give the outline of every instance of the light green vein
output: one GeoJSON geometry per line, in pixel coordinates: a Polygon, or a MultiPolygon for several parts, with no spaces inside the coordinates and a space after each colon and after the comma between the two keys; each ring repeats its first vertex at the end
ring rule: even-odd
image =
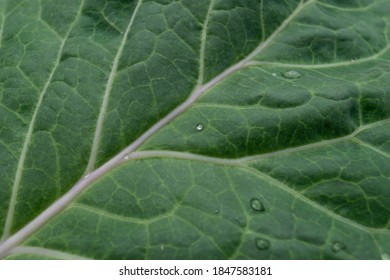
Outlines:
{"type": "Polygon", "coordinates": [[[388,45],[380,51],[370,56],[351,61],[344,61],[331,63],[315,64],[301,64],[285,63],[266,61],[250,61],[244,65],[248,67],[255,66],[267,66],[276,67],[293,68],[312,69],[327,68],[342,67],[354,65],[358,65],[360,63],[367,62],[380,58],[380,56],[386,53],[390,49],[390,45],[388,45]]]}
{"type": "Polygon", "coordinates": [[[83,256],[67,253],[51,249],[41,248],[43,247],[36,247],[24,246],[22,247],[16,247],[10,252],[13,254],[30,254],[43,256],[55,259],[64,260],[87,260],[90,259],[83,256]]]}
{"type": "Polygon", "coordinates": [[[349,225],[365,232],[372,233],[389,233],[389,230],[385,229],[370,228],[357,223],[353,221],[343,217],[320,205],[315,202],[304,196],[300,193],[292,189],[285,185],[281,182],[274,178],[260,171],[250,167],[246,167],[244,168],[253,174],[258,177],[264,179],[277,187],[282,190],[290,194],[294,197],[316,209],[335,220],[337,220],[341,222],[349,225]]]}
{"type": "Polygon", "coordinates": [[[342,137],[331,139],[309,144],[286,149],[280,150],[273,152],[257,155],[244,157],[236,160],[238,163],[242,163],[252,161],[284,155],[291,153],[303,151],[322,147],[342,142],[356,140],[356,136],[360,133],[364,131],[373,127],[382,125],[382,124],[390,122],[390,120],[383,120],[385,121],[380,121],[367,125],[362,126],[358,128],[350,134],[342,137]]]}
{"type": "MultiPolygon", "coordinates": [[[[388,229],[375,229],[366,227],[336,214],[330,210],[326,208],[321,206],[304,196],[300,193],[288,187],[281,182],[274,178],[260,171],[248,166],[241,165],[240,167],[244,170],[248,171],[256,176],[266,180],[277,186],[283,190],[289,193],[294,197],[308,204],[329,216],[335,219],[343,222],[366,232],[388,233],[388,229]]],[[[134,159],[148,158],[159,157],[169,157],[188,160],[202,161],[214,164],[236,165],[241,160],[229,160],[209,157],[205,156],[197,155],[186,153],[175,152],[169,151],[146,151],[144,152],[137,152],[133,154],[134,159]]]]}
{"type": "Polygon", "coordinates": [[[358,143],[360,145],[365,147],[370,150],[383,156],[390,159],[390,155],[389,154],[384,152],[377,148],[359,139],[354,139],[354,141],[358,143]]]}
{"type": "Polygon", "coordinates": [[[125,45],[130,31],[134,22],[136,15],[141,4],[143,0],[139,0],[134,10],[128,25],[122,39],[120,46],[117,51],[111,71],[109,76],[106,88],[104,94],[98,118],[92,146],[90,156],[87,167],[85,173],[86,174],[92,171],[95,167],[98,151],[100,144],[101,136],[104,120],[108,105],[110,96],[112,89],[115,77],[117,73],[120,58],[121,58],[123,51],[125,45]]]}
{"type": "Polygon", "coordinates": [[[109,212],[109,211],[98,208],[91,206],[74,202],[76,203],[72,203],[72,208],[78,208],[92,213],[106,217],[112,219],[117,220],[128,223],[134,223],[146,225],[160,220],[164,218],[173,216],[175,212],[177,209],[178,205],[174,205],[170,210],[164,213],[159,214],[154,217],[148,218],[142,217],[144,218],[128,217],[124,216],[109,212]]]}
{"type": "Polygon", "coordinates": [[[227,159],[219,158],[184,152],[167,151],[159,150],[153,151],[143,151],[135,152],[129,155],[129,160],[145,159],[150,158],[155,158],[168,157],[172,158],[181,159],[201,161],[205,162],[210,163],[225,165],[233,165],[237,166],[242,165],[236,159],[227,159]]]}
{"type": "Polygon", "coordinates": [[[366,6],[360,7],[351,8],[341,7],[336,6],[325,3],[318,1],[318,5],[332,9],[336,9],[336,10],[352,12],[366,11],[372,6],[376,5],[378,3],[374,2],[373,2],[366,6]]]}
{"type": "Polygon", "coordinates": [[[265,39],[265,30],[264,13],[264,0],[261,0],[260,7],[260,17],[261,25],[262,37],[261,41],[264,41],[265,39]]]}
{"type": "Polygon", "coordinates": [[[207,38],[207,31],[211,13],[214,4],[213,1],[215,0],[210,0],[210,2],[209,6],[203,26],[201,36],[200,54],[199,63],[199,74],[197,84],[197,86],[201,86],[203,84],[204,76],[204,70],[205,50],[207,38]]]}
{"type": "Polygon", "coordinates": [[[0,15],[1,19],[0,26],[0,48],[2,47],[2,43],[4,27],[5,23],[5,13],[6,5],[4,1],[1,1],[0,6],[0,15]]]}
{"type": "Polygon", "coordinates": [[[103,12],[100,12],[100,14],[109,25],[114,29],[120,33],[123,33],[118,26],[117,26],[111,21],[107,18],[103,12]]]}
{"type": "Polygon", "coordinates": [[[75,18],[73,22],[70,26],[64,38],[61,43],[54,66],[45,84],[43,89],[40,93],[38,101],[36,106],[31,120],[29,126],[23,146],[18,163],[13,185],[12,188],[12,192],[5,225],[2,237],[2,240],[6,239],[9,235],[12,227],[13,219],[16,203],[19,188],[23,172],[26,157],[28,150],[33,134],[36,119],[42,103],[44,97],[46,93],[56,71],[59,65],[62,52],[68,37],[71,31],[80,17],[83,5],[84,5],[84,0],[82,0],[80,4],[79,9],[75,18]]]}

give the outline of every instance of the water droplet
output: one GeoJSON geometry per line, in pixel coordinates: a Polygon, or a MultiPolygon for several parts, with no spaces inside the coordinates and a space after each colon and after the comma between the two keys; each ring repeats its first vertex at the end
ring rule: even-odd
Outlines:
{"type": "Polygon", "coordinates": [[[346,249],[347,248],[345,244],[341,242],[336,241],[336,243],[335,241],[332,245],[332,251],[335,253],[339,252],[346,249]]]}
{"type": "Polygon", "coordinates": [[[265,211],[265,208],[262,202],[256,198],[252,198],[254,199],[251,199],[250,204],[251,208],[256,211],[260,211],[259,212],[265,211]]]}
{"type": "Polygon", "coordinates": [[[276,77],[277,75],[277,73],[272,73],[272,76],[276,77]]]}
{"type": "Polygon", "coordinates": [[[302,75],[301,73],[295,70],[288,70],[290,71],[283,72],[280,74],[284,77],[290,79],[297,79],[301,77],[302,75]]]}
{"type": "Polygon", "coordinates": [[[214,212],[214,214],[219,214],[220,210],[219,209],[215,209],[214,212]]]}
{"type": "Polygon", "coordinates": [[[202,131],[204,127],[203,124],[199,123],[196,125],[196,129],[199,131],[202,131]]]}
{"type": "Polygon", "coordinates": [[[381,254],[382,261],[383,260],[389,260],[390,258],[388,254],[386,253],[385,253],[381,254]]]}
{"type": "Polygon", "coordinates": [[[123,159],[126,160],[130,159],[129,158],[129,155],[127,154],[125,155],[124,155],[123,159]]]}
{"type": "Polygon", "coordinates": [[[91,174],[86,174],[84,177],[84,179],[88,178],[90,175],[91,174]]]}
{"type": "Polygon", "coordinates": [[[256,238],[255,240],[255,244],[257,248],[257,249],[261,250],[265,250],[270,248],[271,245],[269,241],[265,239],[261,238],[256,238]]]}
{"type": "Polygon", "coordinates": [[[160,247],[161,250],[164,250],[164,246],[162,244],[160,247]]]}

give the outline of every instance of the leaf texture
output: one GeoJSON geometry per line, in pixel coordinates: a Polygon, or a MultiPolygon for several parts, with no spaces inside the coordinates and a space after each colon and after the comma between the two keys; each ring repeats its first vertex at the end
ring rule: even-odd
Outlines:
{"type": "Polygon", "coordinates": [[[390,253],[390,33],[390,0],[337,1],[333,0],[252,1],[246,0],[152,0],[125,1],[115,0],[0,0],[0,257],[14,259],[387,259],[390,253]]]}

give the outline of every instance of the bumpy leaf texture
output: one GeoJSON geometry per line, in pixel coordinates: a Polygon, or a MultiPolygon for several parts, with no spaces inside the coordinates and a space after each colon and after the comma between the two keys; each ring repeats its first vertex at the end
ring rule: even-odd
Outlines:
{"type": "Polygon", "coordinates": [[[127,0],[0,0],[0,257],[11,259],[349,259],[388,259],[390,252],[390,0],[201,0],[127,0]]]}

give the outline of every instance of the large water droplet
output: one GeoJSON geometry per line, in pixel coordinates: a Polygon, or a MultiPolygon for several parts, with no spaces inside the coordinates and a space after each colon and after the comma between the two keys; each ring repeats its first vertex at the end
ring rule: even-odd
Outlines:
{"type": "Polygon", "coordinates": [[[265,250],[270,248],[271,245],[269,241],[265,239],[261,238],[256,238],[255,240],[255,244],[257,248],[257,249],[261,250],[265,250]]]}
{"type": "Polygon", "coordinates": [[[389,260],[390,258],[388,254],[386,253],[385,253],[381,254],[382,261],[383,260],[389,260]]]}
{"type": "Polygon", "coordinates": [[[346,249],[347,248],[345,244],[341,242],[336,241],[336,243],[335,241],[332,245],[332,251],[335,253],[339,252],[346,249]]]}
{"type": "Polygon", "coordinates": [[[283,72],[280,74],[284,77],[290,79],[296,79],[301,77],[302,75],[301,73],[295,70],[288,70],[290,71],[283,72]]]}
{"type": "Polygon", "coordinates": [[[204,125],[200,123],[199,122],[196,126],[196,128],[198,131],[202,131],[204,127],[204,125]]]}
{"type": "Polygon", "coordinates": [[[256,198],[252,198],[254,199],[251,199],[250,204],[251,208],[256,211],[260,211],[259,212],[265,211],[265,208],[262,202],[256,198]]]}

